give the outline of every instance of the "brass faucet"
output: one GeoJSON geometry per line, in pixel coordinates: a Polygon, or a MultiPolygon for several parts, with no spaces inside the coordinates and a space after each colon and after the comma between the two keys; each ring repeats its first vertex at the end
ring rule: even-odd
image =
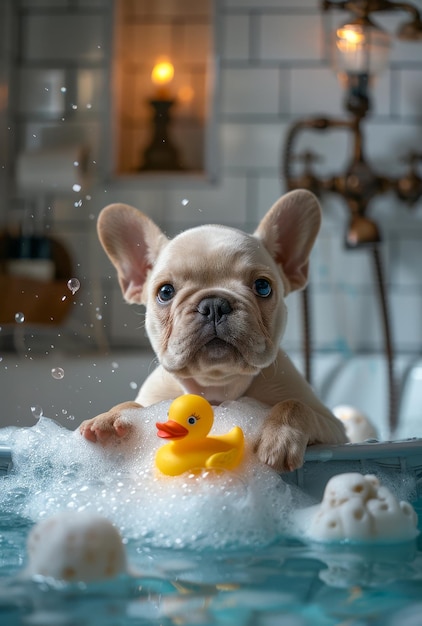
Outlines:
{"type": "Polygon", "coordinates": [[[325,192],[332,192],[340,195],[346,203],[350,215],[349,224],[345,239],[346,247],[352,247],[379,242],[381,238],[377,224],[367,216],[368,206],[377,195],[392,191],[411,208],[422,196],[422,177],[418,174],[417,163],[422,160],[422,153],[411,152],[405,159],[409,164],[408,172],[398,178],[380,174],[369,164],[364,151],[364,139],[362,127],[364,116],[354,113],[350,119],[338,119],[317,117],[300,120],[292,125],[286,137],[283,162],[285,179],[288,189],[305,188],[320,196],[325,192]],[[325,178],[318,177],[313,165],[320,157],[310,149],[299,155],[294,155],[294,144],[300,132],[306,129],[312,129],[316,131],[325,131],[333,128],[342,129],[351,133],[353,142],[352,155],[344,171],[325,178]],[[303,171],[298,175],[293,175],[291,164],[294,160],[303,162],[303,171]]]}

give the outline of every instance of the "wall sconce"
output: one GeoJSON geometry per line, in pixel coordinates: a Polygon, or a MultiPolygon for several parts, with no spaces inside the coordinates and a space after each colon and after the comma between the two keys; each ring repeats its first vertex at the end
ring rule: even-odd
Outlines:
{"type": "Polygon", "coordinates": [[[176,101],[172,96],[170,85],[174,76],[174,67],[170,60],[165,57],[160,57],[153,67],[151,74],[151,80],[156,89],[152,99],[149,101],[154,113],[152,120],[152,140],[143,153],[142,163],[140,169],[142,171],[175,171],[184,169],[181,160],[179,152],[171,138],[170,132],[171,118],[170,111],[176,101]]]}
{"type": "MultiPolygon", "coordinates": [[[[320,196],[326,192],[336,193],[344,200],[349,212],[349,222],[345,237],[346,247],[350,249],[367,246],[372,255],[380,302],[389,384],[389,423],[392,434],[397,424],[396,397],[394,379],[394,358],[384,277],[379,250],[380,234],[376,222],[367,216],[367,209],[373,198],[388,191],[392,191],[411,208],[422,196],[422,179],[417,170],[417,164],[422,155],[413,153],[408,158],[410,165],[408,172],[398,179],[375,172],[366,159],[364,145],[363,121],[370,108],[369,89],[374,79],[387,65],[392,41],[390,36],[373,21],[372,14],[388,11],[400,11],[409,13],[411,19],[399,27],[398,36],[407,41],[422,40],[422,21],[418,10],[410,3],[385,0],[350,0],[340,1],[324,0],[321,7],[324,12],[334,9],[349,10],[352,14],[350,19],[337,28],[334,39],[333,57],[335,68],[346,89],[345,107],[351,115],[344,119],[313,117],[300,120],[293,124],[286,137],[283,160],[283,172],[288,188],[306,188],[320,196]],[[304,130],[324,131],[328,129],[344,130],[352,135],[353,151],[344,171],[327,178],[318,177],[312,165],[319,158],[311,150],[299,155],[294,155],[294,145],[299,133],[304,130]],[[292,160],[302,161],[303,166],[301,175],[293,175],[292,160]]],[[[306,376],[311,380],[310,351],[310,331],[309,298],[305,290],[303,299],[306,376]]]]}

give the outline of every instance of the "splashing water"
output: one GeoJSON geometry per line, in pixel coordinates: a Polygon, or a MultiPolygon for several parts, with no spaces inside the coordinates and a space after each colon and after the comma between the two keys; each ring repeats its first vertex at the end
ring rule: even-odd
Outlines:
{"type": "Polygon", "coordinates": [[[71,292],[73,296],[79,289],[80,287],[80,281],[76,278],[72,278],[68,280],[67,285],[68,288],[71,292]]]}
{"type": "Polygon", "coordinates": [[[39,419],[42,417],[43,413],[43,408],[38,405],[35,405],[31,406],[31,412],[34,417],[34,418],[39,419]]]}
{"type": "Polygon", "coordinates": [[[64,377],[64,372],[63,368],[59,367],[56,367],[51,369],[51,374],[54,379],[59,380],[63,379],[64,377]]]}

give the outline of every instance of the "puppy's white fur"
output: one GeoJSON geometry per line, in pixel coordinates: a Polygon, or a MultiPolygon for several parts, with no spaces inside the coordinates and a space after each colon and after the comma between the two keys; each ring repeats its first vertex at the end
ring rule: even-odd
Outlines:
{"type": "Polygon", "coordinates": [[[318,399],[284,352],[279,347],[286,326],[287,312],[284,299],[289,292],[305,287],[308,276],[309,256],[320,226],[321,212],[316,198],[310,192],[299,190],[287,194],[278,200],[263,219],[253,236],[229,227],[208,225],[190,229],[169,240],[149,218],[134,208],[121,204],[110,205],[101,212],[98,223],[100,241],[117,270],[119,282],[126,302],[146,305],[146,329],[160,364],[142,386],[135,403],[124,403],[81,425],[81,432],[90,440],[106,440],[110,434],[124,435],[128,431],[120,419],[121,410],[130,406],[145,406],[186,393],[198,393],[215,403],[247,396],[269,405],[269,414],[255,443],[255,449],[260,459],[278,470],[291,470],[301,465],[306,446],[313,443],[342,443],[346,441],[344,427],[318,399]]]}

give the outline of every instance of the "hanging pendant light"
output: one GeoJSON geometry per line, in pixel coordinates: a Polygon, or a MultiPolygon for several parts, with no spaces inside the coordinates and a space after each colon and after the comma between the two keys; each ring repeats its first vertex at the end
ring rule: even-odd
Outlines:
{"type": "Polygon", "coordinates": [[[391,45],[391,36],[379,27],[367,16],[362,16],[340,25],[335,32],[334,61],[339,78],[346,88],[346,109],[360,116],[364,116],[370,107],[369,94],[369,88],[377,75],[383,71],[388,64],[391,45]]]}
{"type": "Polygon", "coordinates": [[[336,30],[335,49],[335,60],[338,71],[348,74],[366,74],[370,76],[375,76],[384,70],[388,63],[391,44],[391,39],[389,34],[373,23],[369,17],[360,17],[342,25],[336,30]]]}

